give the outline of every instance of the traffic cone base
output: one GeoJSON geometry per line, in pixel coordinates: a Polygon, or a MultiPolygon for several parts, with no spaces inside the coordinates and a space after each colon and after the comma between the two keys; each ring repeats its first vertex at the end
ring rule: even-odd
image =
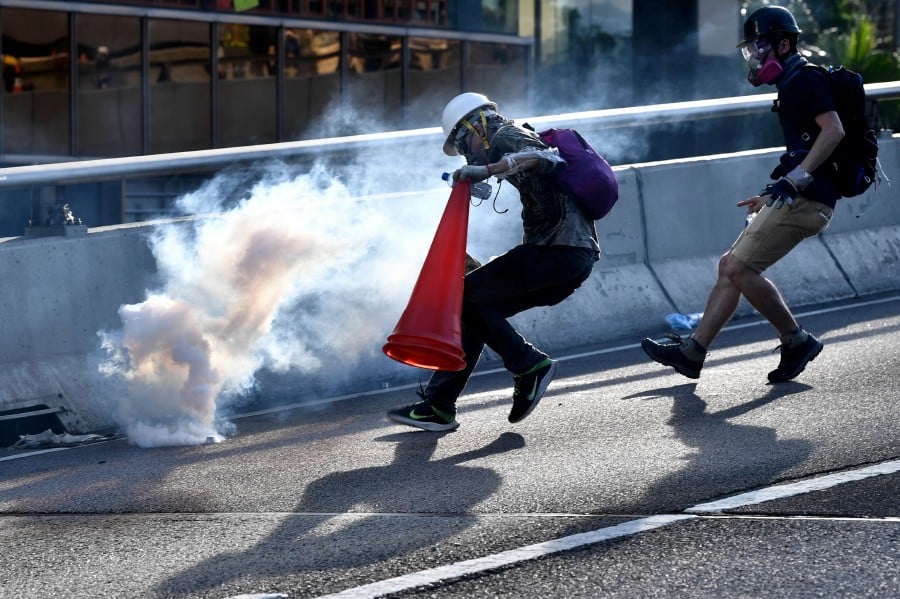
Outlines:
{"type": "Polygon", "coordinates": [[[384,353],[391,358],[412,366],[434,370],[460,371],[466,367],[462,347],[461,322],[462,300],[464,281],[470,191],[468,182],[459,182],[454,186],[406,309],[383,347],[384,353]]]}
{"type": "Polygon", "coordinates": [[[433,370],[459,371],[465,368],[465,355],[461,348],[450,343],[445,343],[433,338],[400,334],[392,334],[383,348],[384,353],[393,359],[412,366],[433,370]]]}

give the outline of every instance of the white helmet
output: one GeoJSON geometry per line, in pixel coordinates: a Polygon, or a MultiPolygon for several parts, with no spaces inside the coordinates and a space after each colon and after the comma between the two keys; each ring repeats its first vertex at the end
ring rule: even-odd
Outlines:
{"type": "Polygon", "coordinates": [[[486,96],[480,93],[466,92],[455,97],[445,106],[442,117],[442,126],[445,139],[442,151],[449,156],[454,156],[458,154],[455,148],[451,137],[460,121],[479,109],[486,107],[496,111],[498,106],[486,96]]]}

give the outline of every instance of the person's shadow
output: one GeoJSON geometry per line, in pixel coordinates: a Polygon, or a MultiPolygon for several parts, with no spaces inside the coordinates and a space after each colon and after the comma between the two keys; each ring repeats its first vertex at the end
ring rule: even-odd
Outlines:
{"type": "Polygon", "coordinates": [[[677,439],[694,450],[683,457],[684,465],[677,470],[656,480],[647,490],[644,496],[645,508],[651,510],[666,510],[681,509],[705,500],[772,483],[783,473],[803,462],[812,453],[813,443],[799,439],[780,439],[774,428],[729,422],[734,419],[786,396],[811,390],[810,386],[800,383],[791,382],[773,386],[762,396],[752,401],[717,412],[707,412],[707,403],[696,394],[696,382],[642,393],[673,398],[671,416],[667,422],[677,439]]]}
{"type": "MultiPolygon", "coordinates": [[[[394,461],[387,465],[334,472],[315,481],[306,487],[294,514],[284,516],[276,529],[262,541],[245,550],[211,557],[161,583],[156,590],[160,595],[197,591],[201,580],[204,588],[216,588],[236,579],[251,579],[308,571],[321,571],[365,566],[418,548],[432,546],[472,525],[477,517],[468,511],[493,494],[501,485],[501,477],[489,468],[461,465],[468,461],[522,448],[526,443],[521,435],[507,432],[483,448],[431,461],[439,441],[445,434],[413,432],[384,436],[375,441],[397,443],[394,461]],[[449,516],[436,525],[418,526],[415,518],[449,516]],[[410,518],[409,524],[397,524],[402,518],[410,518]]],[[[336,455],[335,468],[341,468],[340,456],[336,455]]]]}

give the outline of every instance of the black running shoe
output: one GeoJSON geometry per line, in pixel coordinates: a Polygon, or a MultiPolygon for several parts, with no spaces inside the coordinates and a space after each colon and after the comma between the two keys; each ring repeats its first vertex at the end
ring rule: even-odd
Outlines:
{"type": "Polygon", "coordinates": [[[810,334],[808,334],[807,338],[805,342],[794,347],[788,348],[783,344],[778,347],[781,349],[781,359],[777,368],[768,374],[768,378],[770,382],[784,382],[792,379],[801,373],[805,368],[808,362],[814,360],[823,348],[823,343],[810,334]]]}
{"type": "Polygon", "coordinates": [[[531,413],[542,398],[558,367],[558,363],[550,359],[546,358],[524,373],[519,375],[515,375],[515,385],[513,395],[513,405],[508,418],[509,422],[514,423],[521,421],[531,413]]]}
{"type": "Polygon", "coordinates": [[[641,346],[650,358],[661,364],[672,367],[681,374],[693,379],[699,378],[704,360],[692,360],[685,355],[681,348],[683,340],[677,333],[670,333],[666,336],[673,341],[669,343],[658,343],[648,338],[642,339],[641,346]]]}
{"type": "Polygon", "coordinates": [[[459,425],[455,418],[455,414],[447,413],[438,410],[432,406],[426,400],[406,407],[393,410],[387,412],[387,417],[397,423],[411,426],[430,431],[440,432],[456,429],[459,425]]]}

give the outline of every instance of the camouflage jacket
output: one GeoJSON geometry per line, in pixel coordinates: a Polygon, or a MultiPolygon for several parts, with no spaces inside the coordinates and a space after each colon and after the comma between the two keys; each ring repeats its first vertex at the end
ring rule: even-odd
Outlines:
{"type": "MultiPolygon", "coordinates": [[[[600,248],[593,220],[583,214],[569,195],[557,182],[553,174],[565,163],[560,156],[544,155],[540,167],[524,172],[517,172],[506,179],[518,190],[522,207],[523,243],[541,245],[565,245],[593,249],[599,253],[600,248]]],[[[490,139],[489,159],[491,163],[501,160],[505,155],[530,150],[550,152],[549,148],[534,132],[509,122],[500,127],[490,139]]]]}

